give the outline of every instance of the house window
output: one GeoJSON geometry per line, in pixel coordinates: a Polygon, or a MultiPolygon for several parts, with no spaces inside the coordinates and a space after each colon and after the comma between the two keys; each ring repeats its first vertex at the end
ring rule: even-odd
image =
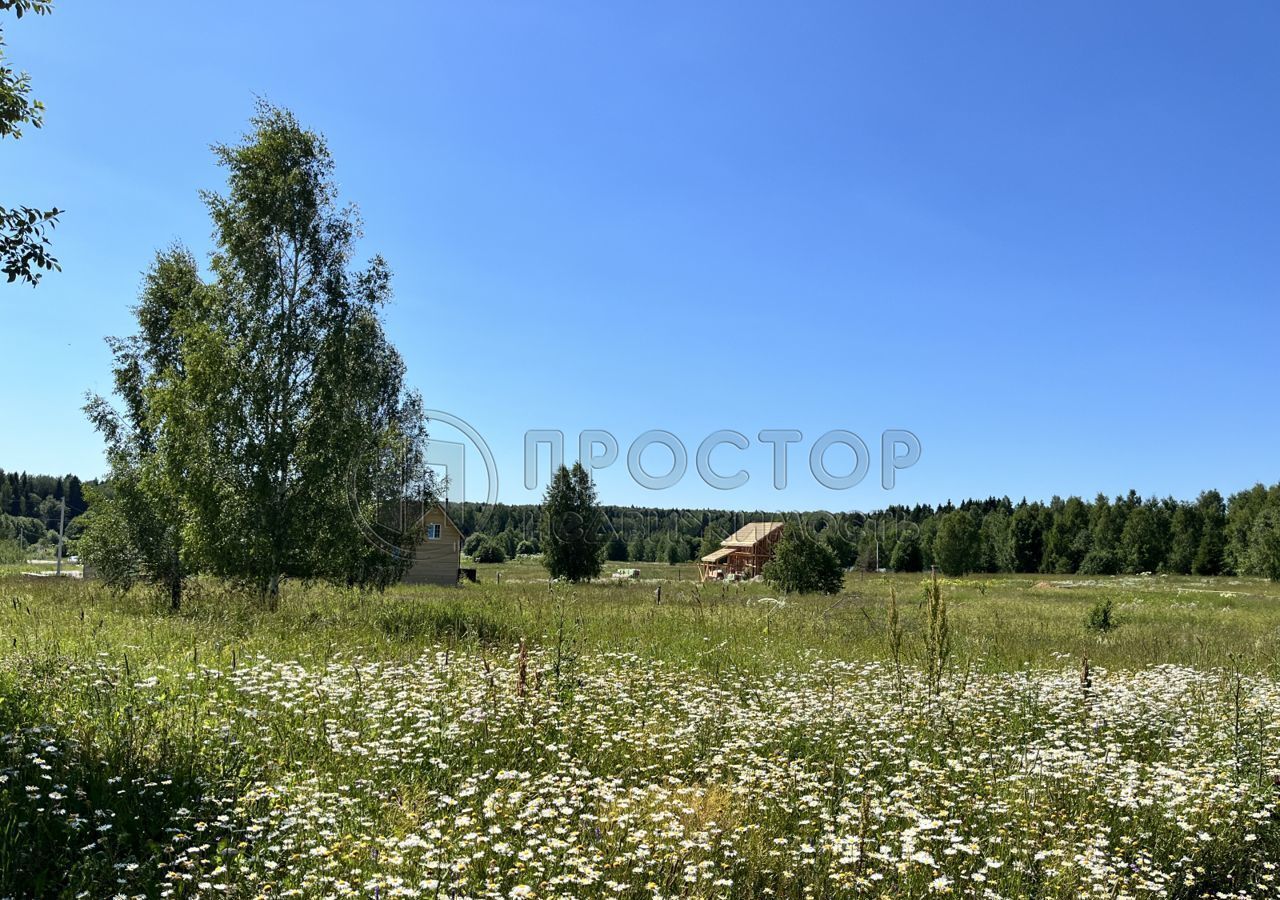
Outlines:
{"type": "Polygon", "coordinates": [[[440,537],[441,527],[439,523],[428,523],[427,528],[427,536],[428,540],[438,540],[440,537]]]}

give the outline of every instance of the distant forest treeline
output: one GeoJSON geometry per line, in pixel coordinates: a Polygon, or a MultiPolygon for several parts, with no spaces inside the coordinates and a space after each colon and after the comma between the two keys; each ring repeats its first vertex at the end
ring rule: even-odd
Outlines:
{"type": "Polygon", "coordinates": [[[55,545],[62,500],[66,500],[66,534],[70,537],[79,532],[79,524],[73,522],[87,510],[82,481],[74,475],[56,476],[9,472],[0,469],[0,556],[22,556],[31,546],[49,547],[55,545]]]}
{"type": "MultiPolygon", "coordinates": [[[[602,511],[608,533],[606,551],[609,561],[690,562],[716,549],[723,538],[747,522],[770,519],[804,527],[827,543],[846,567],[919,571],[935,565],[949,574],[1012,572],[1098,575],[1149,572],[1180,574],[1255,574],[1280,579],[1280,483],[1268,488],[1260,484],[1226,498],[1210,489],[1193,501],[1141,497],[1135,492],[1113,498],[1100,494],[1092,501],[1055,497],[1047,503],[994,498],[941,505],[892,506],[871,514],[814,512],[777,513],[605,506],[602,511]]],[[[471,546],[479,545],[479,532],[509,555],[538,551],[540,508],[534,505],[480,507],[469,502],[450,510],[471,546]]]]}
{"type": "MultiPolygon", "coordinates": [[[[935,505],[893,506],[871,514],[815,512],[790,513],[602,506],[608,560],[688,563],[716,549],[725,537],[749,521],[778,520],[807,529],[827,543],[846,567],[916,571],[935,565],[948,574],[1010,572],[1096,575],[1147,572],[1179,574],[1246,574],[1280,578],[1280,485],[1258,485],[1225,498],[1213,489],[1190,501],[1141,497],[1135,492],[1112,498],[1100,494],[1093,500],[1055,497],[1048,502],[1013,502],[1007,497],[935,505]]],[[[55,544],[60,502],[67,498],[67,536],[74,540],[87,507],[82,481],[75,476],[34,475],[0,470],[0,542],[13,554],[55,544]]],[[[449,510],[473,550],[482,543],[497,547],[507,557],[540,550],[541,508],[533,504],[484,506],[470,503],[453,505],[449,510]]]]}

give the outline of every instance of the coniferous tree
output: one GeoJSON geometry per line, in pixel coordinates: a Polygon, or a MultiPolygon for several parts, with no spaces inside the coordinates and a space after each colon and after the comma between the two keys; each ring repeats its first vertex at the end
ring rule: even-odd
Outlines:
{"type": "Polygon", "coordinates": [[[588,473],[579,461],[570,469],[563,466],[555,473],[544,498],[542,540],[544,565],[552,577],[578,582],[598,577],[602,568],[601,559],[603,516],[598,504],[595,488],[588,473]]]}
{"type": "Polygon", "coordinates": [[[1178,574],[1191,574],[1202,538],[1203,524],[1200,508],[1195,504],[1176,504],[1171,515],[1167,558],[1162,568],[1169,573],[1178,574]]]}
{"type": "Polygon", "coordinates": [[[1225,564],[1226,534],[1226,506],[1220,493],[1214,489],[1200,494],[1197,503],[1201,525],[1200,539],[1192,564],[1192,570],[1195,574],[1211,576],[1223,573],[1225,564]]]}

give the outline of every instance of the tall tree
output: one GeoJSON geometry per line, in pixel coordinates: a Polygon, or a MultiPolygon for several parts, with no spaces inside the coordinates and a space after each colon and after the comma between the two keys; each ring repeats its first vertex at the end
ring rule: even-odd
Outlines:
{"type": "Polygon", "coordinates": [[[1202,538],[1204,525],[1198,505],[1183,503],[1177,503],[1174,508],[1170,523],[1168,555],[1164,565],[1165,570],[1174,574],[1191,574],[1202,538]]]}
{"type": "Polygon", "coordinates": [[[890,560],[890,566],[894,571],[907,572],[913,572],[922,571],[923,561],[919,531],[914,527],[908,527],[899,534],[895,543],[890,560]]]}
{"type": "Polygon", "coordinates": [[[187,374],[181,336],[201,320],[210,290],[201,282],[195,257],[177,245],[159,253],[144,278],[135,315],[140,327],[136,335],[107,341],[114,356],[114,387],[122,407],[118,410],[102,397],[90,396],[85,412],[106,441],[110,488],[96,492],[81,541],[82,553],[106,583],[123,589],[140,580],[162,584],[174,609],[180,606],[184,582],[193,567],[190,555],[184,552],[181,487],[186,475],[185,463],[161,405],[151,399],[173,389],[187,374]]]}
{"type": "Polygon", "coordinates": [[[249,133],[239,144],[215,146],[216,158],[228,170],[228,192],[204,195],[215,228],[210,283],[202,283],[190,254],[178,249],[157,265],[175,268],[189,287],[185,300],[139,305],[137,336],[117,342],[117,388],[129,417],[148,426],[129,438],[129,454],[150,462],[155,475],[148,492],[181,517],[179,556],[211,573],[251,585],[274,607],[284,577],[321,578],[341,583],[382,586],[403,569],[413,524],[380,513],[404,510],[407,496],[424,508],[434,494],[434,483],[424,462],[425,426],[421,403],[403,384],[404,363],[384,335],[379,310],[390,295],[389,271],[379,256],[360,271],[350,267],[359,225],[354,209],[337,207],[332,160],[323,137],[302,127],[288,111],[260,102],[249,133]]]}
{"type": "Polygon", "coordinates": [[[588,473],[579,461],[570,469],[561,465],[548,486],[543,505],[542,540],[544,566],[552,577],[578,582],[596,577],[600,574],[604,518],[597,501],[596,491],[588,473]]]}
{"type": "Polygon", "coordinates": [[[1226,544],[1226,505],[1220,493],[1214,489],[1202,493],[1196,501],[1201,523],[1200,541],[1193,559],[1192,570],[1197,575],[1218,575],[1224,571],[1226,544]]]}
{"type": "Polygon", "coordinates": [[[1238,492],[1230,497],[1227,504],[1225,532],[1226,546],[1225,553],[1227,566],[1234,572],[1242,574],[1251,572],[1253,557],[1250,546],[1253,536],[1253,524],[1267,506],[1272,495],[1280,499],[1280,483],[1270,490],[1260,483],[1247,490],[1238,492]]]}
{"type": "Polygon", "coordinates": [[[1067,574],[1076,572],[1090,548],[1089,531],[1089,511],[1087,506],[1078,496],[1069,498],[1059,506],[1055,504],[1053,519],[1045,538],[1045,571],[1067,574]]]}
{"type": "Polygon", "coordinates": [[[1003,506],[998,506],[983,517],[980,528],[981,558],[981,570],[992,572],[1013,572],[1016,566],[1010,530],[1011,518],[1003,506]]]}
{"type": "Polygon", "coordinates": [[[973,571],[978,565],[981,555],[980,530],[974,514],[968,509],[958,509],[945,514],[940,521],[934,543],[934,553],[937,566],[947,575],[962,575],[973,571]]]}
{"type": "Polygon", "coordinates": [[[1010,532],[1014,561],[1018,572],[1036,572],[1040,570],[1043,555],[1043,534],[1041,514],[1042,507],[1038,504],[1028,504],[1024,501],[1015,510],[1011,517],[1010,532]]]}
{"type": "Polygon", "coordinates": [[[1251,530],[1248,574],[1261,575],[1273,581],[1280,581],[1280,505],[1272,504],[1264,508],[1254,521],[1251,530]]]}
{"type": "MultiPolygon", "coordinates": [[[[50,254],[48,232],[56,223],[61,211],[56,208],[45,210],[26,206],[0,207],[0,268],[9,283],[19,280],[36,285],[42,276],[42,270],[61,270],[57,259],[50,254]]],[[[31,78],[26,72],[16,71],[6,64],[4,34],[0,29],[0,138],[21,139],[24,125],[39,129],[43,123],[44,105],[38,100],[31,99],[31,78]]],[[[52,11],[52,0],[0,0],[0,11],[13,11],[19,19],[26,14],[43,15],[52,11]]]]}
{"type": "Polygon", "coordinates": [[[1128,515],[1121,538],[1120,555],[1126,571],[1133,573],[1154,572],[1161,568],[1166,556],[1168,526],[1161,509],[1156,503],[1150,501],[1135,506],[1128,515]]]}

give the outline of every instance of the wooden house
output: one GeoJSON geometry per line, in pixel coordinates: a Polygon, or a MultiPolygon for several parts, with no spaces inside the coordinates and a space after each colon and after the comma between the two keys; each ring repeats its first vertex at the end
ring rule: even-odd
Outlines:
{"type": "Polygon", "coordinates": [[[442,507],[437,505],[426,512],[419,523],[423,536],[421,542],[414,548],[414,560],[402,579],[404,584],[456,585],[459,579],[462,536],[460,531],[442,507]]]}
{"type": "Polygon", "coordinates": [[[773,556],[777,543],[781,538],[784,522],[754,522],[744,526],[724,540],[720,548],[702,558],[699,565],[700,577],[702,581],[732,578],[750,578],[762,573],[763,567],[773,556]]]}

